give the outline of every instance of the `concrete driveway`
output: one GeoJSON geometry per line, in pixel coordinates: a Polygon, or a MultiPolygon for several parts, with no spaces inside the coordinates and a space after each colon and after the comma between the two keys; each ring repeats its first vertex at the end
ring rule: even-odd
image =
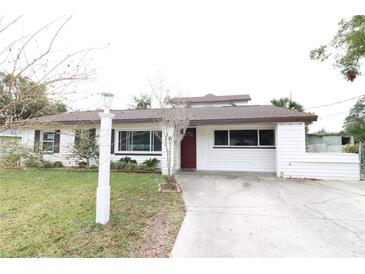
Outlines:
{"type": "Polygon", "coordinates": [[[177,179],[182,188],[187,212],[171,255],[173,257],[316,257],[365,257],[365,182],[320,181],[296,179],[280,179],[269,175],[239,174],[191,173],[178,174],[177,179]]]}

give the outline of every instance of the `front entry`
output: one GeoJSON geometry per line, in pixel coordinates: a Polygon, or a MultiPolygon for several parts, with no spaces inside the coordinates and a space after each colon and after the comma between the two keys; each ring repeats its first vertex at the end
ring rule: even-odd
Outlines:
{"type": "Polygon", "coordinates": [[[181,142],[181,168],[184,169],[196,169],[196,128],[188,128],[182,141],[181,142]]]}

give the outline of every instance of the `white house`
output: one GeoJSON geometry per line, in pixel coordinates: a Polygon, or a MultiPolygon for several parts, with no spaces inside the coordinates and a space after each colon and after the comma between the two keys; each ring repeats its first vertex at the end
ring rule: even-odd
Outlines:
{"type": "MultiPolygon", "coordinates": [[[[177,104],[181,107],[186,107],[190,117],[190,125],[182,142],[177,144],[174,150],[176,166],[180,169],[226,171],[265,172],[275,173],[279,177],[356,180],[360,180],[360,162],[357,154],[332,153],[307,153],[305,139],[305,123],[317,120],[317,116],[268,105],[249,105],[250,96],[246,95],[224,96],[215,96],[211,94],[201,97],[179,98],[177,104]]],[[[97,111],[82,111],[65,113],[42,117],[30,120],[27,128],[23,129],[23,144],[32,147],[39,144],[46,153],[45,158],[52,161],[61,161],[66,165],[75,165],[75,160],[70,153],[70,149],[80,134],[90,134],[98,139],[100,119],[97,111]]],[[[112,123],[111,152],[112,160],[117,160],[124,156],[128,156],[141,162],[149,158],[157,158],[161,160],[162,173],[166,173],[166,155],[161,139],[161,130],[159,121],[160,109],[149,109],[147,110],[111,110],[114,115],[112,123]]]]}

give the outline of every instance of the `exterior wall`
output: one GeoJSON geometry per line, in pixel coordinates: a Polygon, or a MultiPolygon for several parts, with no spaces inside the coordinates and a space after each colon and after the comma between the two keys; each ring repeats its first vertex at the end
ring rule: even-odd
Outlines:
{"type": "Polygon", "coordinates": [[[359,159],[357,154],[334,153],[305,153],[305,128],[304,123],[282,123],[277,125],[276,130],[276,150],[277,172],[277,176],[282,177],[308,178],[323,179],[360,180],[360,166],[359,159]]]}
{"type": "Polygon", "coordinates": [[[197,170],[237,171],[260,172],[275,172],[276,168],[275,159],[276,157],[275,148],[214,148],[214,130],[241,129],[274,129],[275,125],[245,125],[213,126],[201,126],[197,127],[197,170]]]}
{"type": "MultiPolygon", "coordinates": [[[[111,161],[117,161],[126,156],[136,160],[139,163],[141,163],[147,159],[154,158],[158,158],[161,162],[161,152],[118,152],[118,137],[117,130],[159,130],[159,125],[150,123],[151,124],[135,124],[121,125],[117,124],[112,126],[115,130],[115,134],[114,138],[115,142],[114,154],[111,155],[111,161]]],[[[72,156],[72,148],[74,143],[75,137],[75,126],[69,127],[60,128],[60,153],[52,153],[44,154],[43,159],[49,161],[60,161],[66,166],[77,166],[77,159],[72,156]]],[[[34,148],[34,139],[35,129],[25,129],[22,133],[22,144],[32,149],[34,148]]],[[[99,143],[100,130],[99,126],[96,129],[96,139],[99,143]]],[[[85,129],[91,128],[95,128],[96,124],[92,126],[84,126],[85,129]]],[[[42,129],[41,132],[46,131],[53,131],[56,129],[42,129]]],[[[90,164],[92,165],[97,163],[91,159],[90,164]]],[[[78,129],[84,127],[76,127],[78,129]]]]}
{"type": "MultiPolygon", "coordinates": [[[[61,161],[64,166],[76,166],[76,159],[72,157],[71,153],[72,149],[72,144],[73,146],[75,136],[73,128],[60,128],[60,153],[46,153],[43,155],[43,159],[49,161],[61,161]]],[[[35,129],[26,129],[22,131],[22,144],[26,146],[30,149],[34,149],[34,139],[35,129]]],[[[40,133],[47,131],[53,131],[56,129],[42,129],[40,133]]]]}

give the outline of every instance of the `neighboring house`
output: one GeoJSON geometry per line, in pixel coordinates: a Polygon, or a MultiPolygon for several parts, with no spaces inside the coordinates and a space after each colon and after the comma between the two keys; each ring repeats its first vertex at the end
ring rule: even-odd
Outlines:
{"type": "Polygon", "coordinates": [[[16,130],[8,129],[1,132],[0,133],[0,144],[9,144],[7,143],[17,144],[21,143],[22,136],[22,132],[20,130],[16,130]]]}
{"type": "MultiPolygon", "coordinates": [[[[228,171],[261,172],[272,172],[281,177],[291,177],[358,180],[360,175],[358,154],[328,153],[306,153],[305,134],[305,123],[317,120],[317,116],[268,105],[250,105],[246,103],[251,99],[248,95],[234,96],[220,96],[208,95],[203,97],[181,98],[175,102],[181,107],[187,107],[190,117],[190,124],[186,136],[181,143],[176,144],[174,151],[174,158],[177,168],[195,170],[228,171]]],[[[155,157],[161,160],[162,173],[166,174],[167,163],[164,142],[161,138],[161,130],[159,122],[160,109],[149,109],[147,110],[111,110],[116,115],[113,119],[111,145],[111,158],[115,161],[123,157],[128,156],[141,162],[146,159],[155,157]]],[[[39,143],[46,152],[45,158],[49,160],[60,160],[66,165],[74,165],[76,160],[71,157],[70,149],[77,138],[76,133],[83,129],[86,135],[91,132],[98,138],[99,134],[99,118],[98,111],[84,111],[58,114],[36,118],[29,121],[28,128],[23,130],[23,144],[31,147],[39,143]]]]}
{"type": "Polygon", "coordinates": [[[347,135],[343,135],[336,133],[322,133],[321,132],[317,133],[307,134],[307,151],[310,152],[342,152],[342,147],[345,145],[350,144],[354,144],[354,137],[352,136],[347,135]]]}

